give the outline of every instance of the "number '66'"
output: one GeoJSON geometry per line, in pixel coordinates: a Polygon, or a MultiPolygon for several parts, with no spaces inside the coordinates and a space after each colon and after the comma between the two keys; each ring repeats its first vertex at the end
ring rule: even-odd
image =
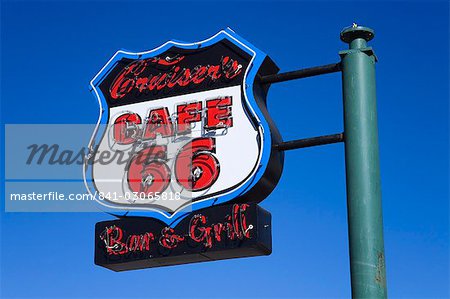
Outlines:
{"type": "MultiPolygon", "coordinates": [[[[215,155],[215,138],[197,138],[184,145],[177,155],[174,166],[175,176],[178,183],[185,189],[191,191],[200,191],[210,188],[218,178],[220,170],[220,165],[215,155]]],[[[171,182],[171,171],[167,164],[167,146],[163,145],[156,145],[142,150],[133,157],[130,163],[127,176],[129,188],[134,192],[142,192],[149,193],[162,192],[167,189],[171,182]]]]}

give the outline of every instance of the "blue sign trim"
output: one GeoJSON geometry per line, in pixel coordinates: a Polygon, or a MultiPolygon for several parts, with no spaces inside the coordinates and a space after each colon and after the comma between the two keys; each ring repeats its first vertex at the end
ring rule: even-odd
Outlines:
{"type": "MultiPolygon", "coordinates": [[[[91,148],[100,141],[101,137],[98,133],[98,127],[101,125],[106,125],[108,121],[105,111],[108,107],[106,100],[98,87],[102,81],[116,65],[118,61],[124,58],[135,59],[144,59],[156,56],[168,50],[174,46],[185,49],[197,49],[206,47],[219,42],[225,39],[231,42],[242,50],[250,55],[252,59],[248,67],[247,75],[244,80],[245,86],[246,101],[249,103],[249,108],[256,116],[262,137],[261,158],[258,169],[252,178],[232,192],[223,196],[192,204],[192,210],[195,210],[230,201],[244,194],[254,186],[262,177],[266,169],[270,157],[272,140],[269,125],[259,107],[253,94],[253,84],[258,71],[267,55],[242,38],[229,28],[221,31],[212,37],[202,42],[190,43],[172,40],[155,49],[140,53],[131,52],[124,49],[119,50],[115,54],[94,78],[90,84],[91,91],[98,100],[101,109],[97,127],[92,136],[89,146],[91,148]]],[[[151,216],[166,222],[172,221],[172,225],[180,220],[191,211],[180,211],[173,214],[169,214],[165,212],[148,209],[144,211],[140,211],[133,207],[129,209],[125,209],[121,206],[117,208],[110,205],[106,205],[110,208],[108,211],[119,215],[138,216],[151,216]]],[[[92,183],[92,179],[91,172],[86,169],[90,166],[85,165],[84,172],[86,186],[89,192],[95,189],[92,183]]],[[[102,201],[102,205],[106,207],[102,201]]]]}

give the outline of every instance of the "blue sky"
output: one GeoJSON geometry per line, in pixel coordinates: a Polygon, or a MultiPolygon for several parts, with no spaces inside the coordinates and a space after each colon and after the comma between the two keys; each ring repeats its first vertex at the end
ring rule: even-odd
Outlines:
{"type": "MultiPolygon", "coordinates": [[[[380,148],[388,293],[391,297],[447,297],[449,280],[449,204],[449,146],[449,7],[448,2],[367,2],[295,2],[130,2],[84,1],[78,2],[30,1],[1,1],[1,123],[94,123],[99,109],[88,89],[88,82],[116,50],[122,48],[138,51],[151,49],[170,39],[199,41],[228,26],[270,56],[285,71],[339,61],[338,51],[347,48],[339,39],[339,31],[353,22],[372,27],[377,35],[371,43],[379,59],[377,66],[377,83],[380,148]]],[[[273,216],[273,252],[271,256],[116,273],[93,265],[94,224],[112,217],[102,213],[5,213],[3,199],[1,209],[1,297],[54,297],[206,297],[350,297],[350,285],[345,189],[344,149],[343,143],[287,152],[283,176],[277,188],[262,204],[273,216]]],[[[269,110],[285,140],[339,132],[343,131],[341,80],[339,73],[271,86],[268,99],[269,110]]],[[[2,183],[4,187],[4,156],[2,147],[2,183]]]]}

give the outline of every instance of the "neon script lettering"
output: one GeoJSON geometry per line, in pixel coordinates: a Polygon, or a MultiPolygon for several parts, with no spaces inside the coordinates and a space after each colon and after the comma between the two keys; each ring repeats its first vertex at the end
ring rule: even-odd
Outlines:
{"type": "Polygon", "coordinates": [[[179,65],[185,58],[185,56],[171,58],[167,57],[163,59],[157,57],[141,60],[134,61],[127,65],[117,76],[110,87],[110,94],[113,99],[118,99],[122,98],[133,91],[140,93],[146,93],[150,91],[159,91],[176,87],[186,87],[200,84],[204,82],[209,83],[213,83],[221,78],[227,80],[231,80],[237,76],[242,72],[242,66],[238,61],[233,59],[228,56],[223,57],[218,64],[212,65],[198,65],[192,68],[186,68],[179,65]],[[169,68],[168,72],[161,72],[157,74],[144,75],[151,67],[160,69],[169,68]]]}
{"type": "Polygon", "coordinates": [[[123,255],[134,252],[150,252],[155,244],[167,249],[175,249],[180,243],[185,242],[189,239],[191,243],[201,244],[206,248],[212,248],[214,244],[222,242],[226,239],[231,240],[240,239],[238,240],[251,239],[250,231],[253,229],[253,225],[247,223],[246,215],[246,211],[249,206],[248,204],[234,204],[231,213],[225,217],[223,222],[208,224],[208,218],[201,214],[196,214],[191,218],[189,223],[188,232],[181,234],[169,227],[164,227],[158,235],[151,232],[147,232],[137,235],[133,234],[125,237],[126,233],[123,229],[117,226],[106,227],[104,231],[100,234],[100,239],[104,242],[106,249],[107,255],[123,255]]]}

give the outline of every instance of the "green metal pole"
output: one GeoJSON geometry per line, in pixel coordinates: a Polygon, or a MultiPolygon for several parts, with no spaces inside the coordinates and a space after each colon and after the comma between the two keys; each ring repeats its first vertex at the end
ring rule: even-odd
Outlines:
{"type": "Polygon", "coordinates": [[[349,44],[349,50],[340,51],[342,67],[344,113],[345,154],[346,164],[348,220],[352,298],[387,298],[383,231],[378,142],[375,72],[375,66],[376,58],[371,47],[367,47],[367,42],[375,36],[373,30],[353,24],[353,27],[346,28],[341,33],[341,40],[349,44]]]}

